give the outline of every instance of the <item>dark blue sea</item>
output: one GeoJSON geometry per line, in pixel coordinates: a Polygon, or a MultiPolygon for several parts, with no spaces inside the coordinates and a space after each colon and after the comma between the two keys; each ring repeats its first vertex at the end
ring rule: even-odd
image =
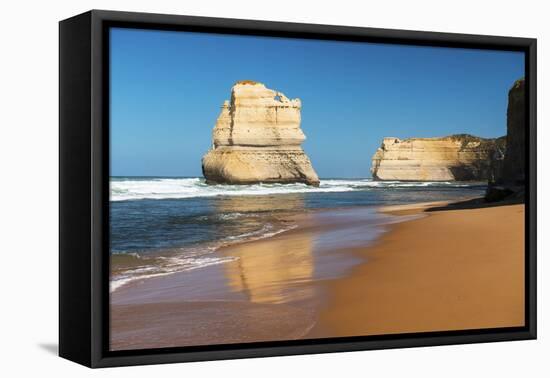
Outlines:
{"type": "MultiPolygon", "coordinates": [[[[230,257],[216,255],[215,251],[221,246],[233,243],[270,237],[294,228],[291,215],[326,209],[366,207],[376,208],[380,206],[424,202],[465,199],[484,195],[486,183],[458,182],[381,182],[368,179],[321,179],[320,187],[312,187],[300,184],[212,185],[206,185],[203,178],[149,177],[111,177],[110,218],[110,232],[112,272],[111,286],[113,290],[137,278],[150,277],[199,268],[228,261],[230,257]]],[[[369,213],[375,217],[375,210],[369,213]]]]}

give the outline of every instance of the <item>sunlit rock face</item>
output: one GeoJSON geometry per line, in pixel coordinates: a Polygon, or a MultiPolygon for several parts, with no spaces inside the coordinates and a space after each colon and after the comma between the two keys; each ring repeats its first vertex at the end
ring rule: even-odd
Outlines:
{"type": "Polygon", "coordinates": [[[503,157],[505,146],[505,138],[486,139],[464,134],[438,138],[413,138],[402,140],[395,138],[384,138],[383,142],[372,158],[372,166],[371,171],[374,179],[390,181],[457,181],[486,180],[490,179],[492,160],[503,157]]]}
{"type": "Polygon", "coordinates": [[[230,101],[225,101],[213,131],[213,147],[202,159],[203,174],[208,183],[244,184],[259,183],[304,183],[310,185],[319,185],[319,179],[301,145],[306,138],[300,127],[301,119],[301,101],[297,99],[289,99],[282,93],[266,88],[264,84],[250,81],[236,82],[232,89],[230,101]]]}

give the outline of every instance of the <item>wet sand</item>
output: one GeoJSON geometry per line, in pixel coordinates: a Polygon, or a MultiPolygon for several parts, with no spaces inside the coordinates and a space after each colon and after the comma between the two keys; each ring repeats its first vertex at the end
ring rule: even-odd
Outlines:
{"type": "Polygon", "coordinates": [[[137,281],[122,287],[111,294],[111,349],[116,350],[347,336],[511,326],[523,325],[524,298],[523,205],[516,205],[487,208],[425,212],[429,208],[445,208],[445,202],[409,206],[389,207],[373,222],[373,209],[344,211],[338,209],[310,213],[297,218],[298,228],[266,239],[236,244],[220,249],[219,254],[235,257],[234,261],[191,271],[137,281]]]}
{"type": "MultiPolygon", "coordinates": [[[[427,213],[427,217],[396,225],[373,246],[354,251],[368,259],[368,263],[360,264],[348,277],[327,283],[329,301],[321,313],[317,324],[307,337],[324,337],[391,334],[417,332],[524,326],[524,204],[495,207],[435,211],[427,213]]],[[[411,207],[393,207],[385,210],[397,214],[409,214],[419,211],[411,207]]]]}
{"type": "Polygon", "coordinates": [[[117,350],[283,340],[304,338],[315,324],[321,307],[326,298],[322,282],[343,276],[364,260],[343,247],[365,245],[377,239],[385,224],[399,217],[378,214],[375,208],[351,208],[321,211],[286,217],[298,226],[292,230],[259,240],[237,243],[223,247],[216,252],[219,257],[227,257],[232,261],[199,269],[133,281],[111,292],[111,350],[117,350]]]}

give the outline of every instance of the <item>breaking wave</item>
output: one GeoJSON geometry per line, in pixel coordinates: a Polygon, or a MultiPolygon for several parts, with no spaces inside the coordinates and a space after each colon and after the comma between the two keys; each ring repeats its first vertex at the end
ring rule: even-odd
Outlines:
{"type": "MultiPolygon", "coordinates": [[[[338,192],[361,191],[386,188],[465,187],[475,186],[476,184],[460,182],[426,182],[372,181],[372,179],[321,179],[320,187],[314,187],[299,183],[291,184],[268,184],[238,185],[209,185],[201,178],[111,178],[110,201],[122,201],[148,199],[176,199],[223,196],[247,196],[270,195],[300,193],[323,193],[338,192]]],[[[476,185],[485,185],[479,183],[476,185]]]]}
{"type": "Polygon", "coordinates": [[[268,222],[258,230],[224,238],[218,242],[207,243],[202,246],[178,248],[168,251],[159,251],[152,255],[142,255],[138,253],[117,253],[111,255],[111,267],[112,273],[110,283],[110,291],[113,292],[126,284],[136,280],[142,280],[205,267],[234,261],[238,257],[218,256],[215,252],[221,247],[241,242],[258,240],[272,237],[279,234],[297,228],[296,223],[285,227],[278,228],[268,222]]]}

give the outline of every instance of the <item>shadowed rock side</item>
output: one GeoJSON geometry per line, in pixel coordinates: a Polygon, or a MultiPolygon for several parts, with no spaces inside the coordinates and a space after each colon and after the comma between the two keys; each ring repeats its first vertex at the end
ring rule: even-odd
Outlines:
{"type": "Polygon", "coordinates": [[[319,185],[319,179],[301,145],[306,138],[300,127],[301,117],[301,103],[299,99],[289,99],[279,92],[266,88],[264,84],[251,81],[240,81],[233,86],[230,101],[225,101],[213,131],[213,147],[202,159],[203,174],[209,184],[223,183],[228,184],[279,183],[304,183],[310,185],[319,185]]]}
{"type": "Polygon", "coordinates": [[[509,92],[508,96],[506,150],[504,158],[500,164],[496,164],[493,169],[493,179],[489,186],[486,198],[490,201],[494,201],[509,197],[523,198],[525,187],[526,150],[525,141],[525,79],[520,79],[515,82],[509,92]]]}
{"type": "Polygon", "coordinates": [[[503,182],[522,185],[524,184],[525,176],[526,149],[525,146],[525,81],[522,79],[515,82],[509,92],[507,114],[507,148],[503,163],[503,168],[497,180],[503,182]]]}
{"type": "Polygon", "coordinates": [[[413,138],[402,140],[395,138],[384,138],[382,145],[373,156],[371,172],[375,180],[422,181],[480,181],[490,179],[492,161],[503,157],[505,146],[505,138],[485,139],[466,134],[461,134],[438,138],[413,138]]]}

